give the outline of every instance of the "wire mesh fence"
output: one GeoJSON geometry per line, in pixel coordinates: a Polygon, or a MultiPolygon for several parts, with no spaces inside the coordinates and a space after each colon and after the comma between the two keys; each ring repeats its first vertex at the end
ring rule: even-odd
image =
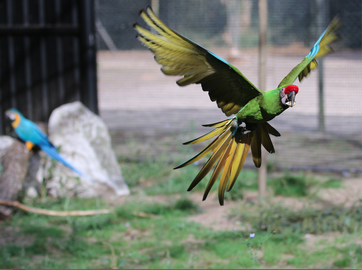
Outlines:
{"type": "MultiPolygon", "coordinates": [[[[223,58],[238,68],[256,86],[258,82],[258,1],[246,0],[216,0],[182,1],[170,0],[150,1],[98,0],[96,4],[97,12],[97,24],[99,107],[100,113],[112,131],[126,138],[137,136],[156,142],[167,134],[184,134],[189,140],[191,135],[198,136],[210,130],[200,125],[216,122],[226,117],[198,84],[185,87],[178,87],[175,82],[177,77],[165,76],[149,51],[142,47],[136,39],[136,32],[132,29],[135,22],[145,26],[138,11],[152,5],[163,21],[172,28],[223,58]]],[[[282,138],[272,138],[276,149],[276,154],[268,156],[268,163],[276,167],[283,168],[362,173],[362,2],[358,0],[347,1],[335,0],[327,1],[319,0],[297,1],[276,0],[268,2],[268,31],[267,90],[274,89],[289,71],[303,59],[333,17],[338,15],[343,24],[339,31],[342,40],[332,45],[335,51],[323,59],[323,74],[314,71],[301,82],[294,82],[300,89],[296,105],[271,121],[272,125],[281,132],[282,138]],[[321,131],[319,116],[319,81],[322,77],[324,88],[324,114],[325,132],[321,131]]],[[[246,166],[252,166],[251,158],[246,162],[246,166]]],[[[174,145],[182,143],[175,140],[174,145]]]]}

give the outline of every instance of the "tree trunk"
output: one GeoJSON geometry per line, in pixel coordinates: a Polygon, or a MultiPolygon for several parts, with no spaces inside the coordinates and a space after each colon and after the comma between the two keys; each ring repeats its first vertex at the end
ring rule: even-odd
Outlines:
{"type": "MultiPolygon", "coordinates": [[[[15,139],[11,146],[7,148],[6,153],[2,156],[1,160],[1,164],[3,168],[3,172],[0,178],[0,199],[12,201],[18,199],[19,193],[21,191],[27,172],[28,165],[28,161],[30,156],[30,152],[26,150],[26,149],[22,143],[16,140],[15,139]]],[[[12,207],[0,206],[0,218],[5,218],[10,216],[13,211],[12,207]]]]}
{"type": "Polygon", "coordinates": [[[41,157],[39,153],[40,150],[34,150],[34,148],[31,152],[27,167],[27,172],[23,186],[21,193],[20,195],[19,193],[19,200],[22,201],[22,199],[26,196],[27,192],[27,191],[30,187],[34,187],[38,195],[41,196],[41,186],[37,179],[37,174],[41,165],[41,157]]]}

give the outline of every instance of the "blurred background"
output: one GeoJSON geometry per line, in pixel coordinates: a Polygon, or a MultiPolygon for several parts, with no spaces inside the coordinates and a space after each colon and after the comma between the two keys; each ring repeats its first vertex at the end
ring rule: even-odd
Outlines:
{"type": "Polygon", "coordinates": [[[362,268],[362,229],[362,0],[268,0],[266,76],[266,90],[274,89],[293,67],[299,64],[334,17],[339,16],[342,23],[339,33],[342,39],[332,45],[335,52],[320,60],[319,67],[301,82],[295,82],[299,87],[295,105],[270,122],[283,136],[272,139],[277,153],[267,156],[268,181],[267,198],[261,200],[258,196],[258,175],[250,154],[233,189],[226,195],[226,206],[219,206],[214,188],[206,201],[200,202],[207,180],[203,180],[192,192],[186,192],[190,183],[200,170],[203,160],[180,170],[171,169],[201,150],[207,142],[185,147],[182,143],[210,131],[203,124],[215,123],[226,118],[198,84],[180,88],[175,82],[179,77],[164,76],[150,51],[140,45],[133,27],[134,23],[147,27],[138,13],[149,5],[167,25],[233,64],[257,87],[259,80],[259,6],[256,0],[0,0],[0,134],[11,134],[10,124],[4,118],[4,110],[15,107],[32,121],[47,122],[52,111],[60,105],[78,100],[103,119],[110,130],[113,146],[125,180],[131,191],[130,196],[82,199],[67,194],[65,198],[55,198],[50,196],[26,197],[23,202],[29,206],[62,211],[107,208],[110,214],[87,217],[52,217],[18,211],[9,220],[0,222],[0,267],[5,268],[306,268],[362,268]]]}
{"type": "MultiPolygon", "coordinates": [[[[249,0],[239,1],[210,0],[206,1],[138,0],[129,2],[120,0],[70,1],[17,0],[11,1],[2,0],[0,4],[1,92],[0,109],[3,113],[8,107],[17,107],[29,118],[35,121],[47,121],[52,110],[63,103],[80,100],[94,112],[99,113],[116,136],[115,142],[139,136],[155,141],[166,134],[188,134],[199,135],[209,130],[200,126],[226,118],[198,84],[182,88],[175,85],[176,78],[163,75],[152,54],[137,41],[133,26],[136,22],[145,26],[138,14],[141,9],[151,5],[167,25],[217,54],[238,68],[253,84],[258,85],[258,55],[259,33],[258,2],[249,0]]],[[[342,40],[332,45],[336,51],[321,61],[320,68],[302,82],[295,82],[300,88],[296,106],[270,122],[282,133],[282,137],[274,140],[278,154],[269,155],[268,163],[276,168],[282,168],[361,173],[362,95],[362,58],[361,1],[324,0],[292,1],[268,1],[268,36],[266,89],[274,89],[289,71],[302,60],[332,19],[338,15],[343,23],[339,30],[342,40]]],[[[3,133],[9,133],[8,126],[4,121],[2,113],[0,125],[3,133]]],[[[252,167],[250,158],[245,165],[252,167]]]]}
{"type": "MultiPolygon", "coordinates": [[[[140,45],[135,38],[135,32],[131,26],[136,22],[144,26],[144,22],[138,16],[138,11],[150,4],[165,23],[175,30],[222,57],[238,68],[253,84],[258,85],[258,57],[259,34],[258,1],[186,1],[134,1],[126,5],[121,1],[108,1],[96,0],[97,16],[96,20],[97,30],[98,95],[100,113],[111,129],[120,131],[125,137],[130,132],[136,136],[142,134],[153,135],[155,140],[165,134],[175,132],[184,132],[194,127],[197,136],[209,131],[200,125],[221,120],[225,117],[198,84],[182,88],[174,84],[177,78],[163,75],[158,64],[153,59],[153,54],[140,45]]],[[[297,105],[270,122],[282,133],[282,137],[274,139],[277,154],[268,156],[268,164],[281,168],[287,167],[297,169],[349,172],[361,172],[362,110],[362,58],[361,1],[281,1],[268,1],[268,38],[266,90],[275,88],[291,69],[301,61],[333,18],[338,15],[344,25],[339,30],[342,40],[332,45],[336,52],[323,59],[323,67],[313,73],[301,83],[296,81],[300,89],[297,100],[297,105]]],[[[251,159],[246,163],[253,168],[251,159]]]]}

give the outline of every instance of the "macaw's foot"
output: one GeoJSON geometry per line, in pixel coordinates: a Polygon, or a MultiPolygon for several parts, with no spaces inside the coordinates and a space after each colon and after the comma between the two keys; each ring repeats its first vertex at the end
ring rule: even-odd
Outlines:
{"type": "Polygon", "coordinates": [[[240,121],[234,121],[231,128],[233,136],[237,139],[238,139],[249,133],[254,130],[256,130],[259,126],[259,124],[255,123],[249,123],[242,121],[238,120],[240,121]]]}
{"type": "Polygon", "coordinates": [[[244,135],[249,133],[254,130],[256,130],[259,126],[259,124],[255,123],[251,123],[241,122],[238,127],[238,132],[244,135]]]}

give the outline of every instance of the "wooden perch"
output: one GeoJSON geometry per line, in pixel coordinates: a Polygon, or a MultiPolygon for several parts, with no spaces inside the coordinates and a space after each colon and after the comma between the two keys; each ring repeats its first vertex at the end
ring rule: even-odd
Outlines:
{"type": "Polygon", "coordinates": [[[12,201],[2,200],[0,198],[0,204],[3,205],[13,206],[21,209],[28,212],[44,215],[55,216],[87,216],[99,214],[107,214],[111,212],[111,211],[107,209],[95,210],[90,210],[80,211],[82,210],[76,211],[58,211],[42,209],[37,208],[29,207],[20,203],[16,201],[12,201]]]}

